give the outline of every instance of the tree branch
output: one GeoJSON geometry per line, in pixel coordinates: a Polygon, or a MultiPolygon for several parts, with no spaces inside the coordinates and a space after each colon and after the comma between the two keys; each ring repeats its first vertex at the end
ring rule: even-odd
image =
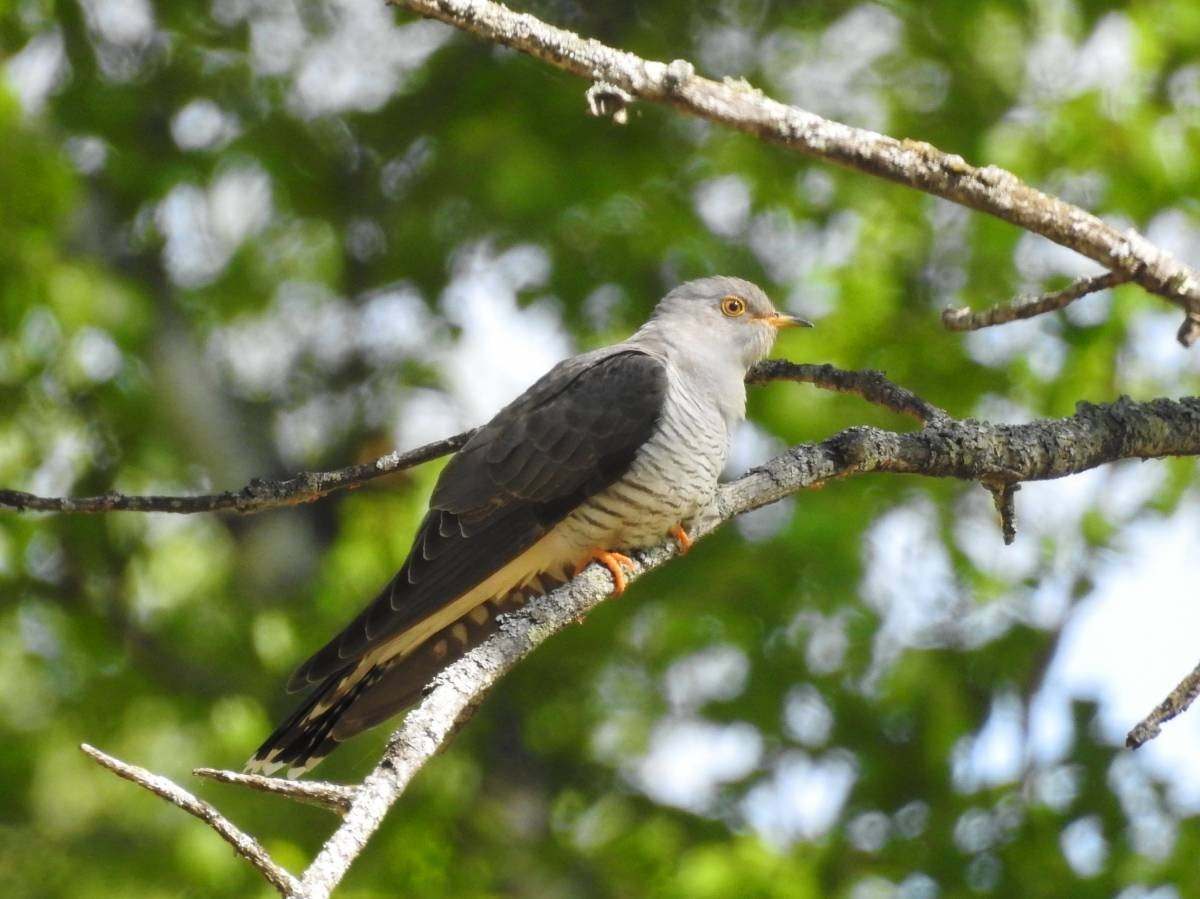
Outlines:
{"type": "MultiPolygon", "coordinates": [[[[311,502],[335,491],[354,488],[373,479],[404,470],[458,450],[473,435],[474,429],[404,452],[393,452],[373,461],[324,472],[303,472],[282,480],[254,479],[239,491],[195,496],[136,496],[113,492],[89,498],[44,497],[16,490],[0,490],[0,509],[92,514],[119,511],[179,513],[188,514],[229,510],[244,514],[311,502]]],[[[756,385],[782,380],[811,383],[821,388],[861,395],[864,399],[925,422],[948,419],[948,414],[889,380],[880,371],[846,371],[830,365],[797,364],[781,360],[767,360],[755,366],[747,376],[747,384],[756,385]]]]}
{"type": "MultiPolygon", "coordinates": [[[[946,421],[906,435],[869,427],[851,428],[820,443],[797,446],[722,488],[712,508],[692,530],[696,538],[705,535],[730,518],[839,476],[882,471],[977,480],[1041,480],[1068,476],[1118,459],[1200,454],[1200,398],[1135,403],[1125,399],[1109,405],[1080,404],[1075,417],[999,426],[971,421],[946,421]]],[[[321,899],[328,897],[413,777],[469,717],[498,680],[551,635],[583,618],[611,593],[611,580],[604,568],[593,564],[572,581],[503,618],[501,631],[440,673],[422,702],[405,719],[391,739],[381,762],[363,783],[343,822],[304,874],[298,897],[321,899]]],[[[677,552],[673,540],[637,555],[638,568],[629,574],[630,581],[670,560],[677,552]]]]}
{"type": "MultiPolygon", "coordinates": [[[[1187,314],[1178,339],[1187,346],[1200,338],[1200,275],[1133,231],[1121,232],[1088,212],[1035,189],[996,166],[978,168],[920,141],[900,140],[837,123],[770,99],[742,82],[718,82],[697,76],[691,63],[648,61],[483,0],[390,0],[399,5],[538,58],[601,86],[588,93],[594,112],[619,118],[634,99],[659,102],[815,157],[900,183],[990,214],[1082,253],[1110,270],[1098,280],[1132,281],[1178,305],[1187,314]]],[[[1074,417],[1005,426],[955,419],[875,372],[842,372],[829,366],[804,366],[775,361],[751,372],[749,384],[787,378],[853,394],[919,420],[925,427],[908,434],[867,427],[848,429],[818,444],[800,445],[721,488],[712,506],[691,529],[698,539],[733,517],[834,478],[870,472],[889,472],[980,481],[994,492],[1008,539],[1012,520],[1012,494],[1018,482],[1063,477],[1119,459],[1200,454],[1200,398],[1080,405],[1074,417]]],[[[377,768],[357,787],[282,785],[276,780],[203,770],[205,775],[345,811],[344,819],[299,881],[270,858],[262,847],[208,805],[168,780],[84,746],[94,760],[208,823],[285,896],[319,899],[329,896],[417,772],[465,723],[499,679],[550,636],[581,619],[612,592],[606,569],[594,564],[568,583],[503,618],[498,632],[439,674],[393,735],[377,768]]],[[[253,481],[239,492],[193,497],[141,497],[112,494],[84,499],[44,498],[16,491],[0,491],[0,507],[65,512],[149,511],[184,512],[231,510],[243,513],[306,502],[454,451],[469,438],[470,432],[411,451],[331,472],[305,473],[280,481],[253,481]]],[[[1186,708],[1200,689],[1200,666],[1128,738],[1134,746],[1157,734],[1158,724],[1186,708]]],[[[1079,283],[1064,291],[979,314],[1009,320],[1061,307],[1087,292],[1079,283]]],[[[672,541],[638,553],[630,581],[670,560],[678,550],[672,541]]]]}
{"type": "Polygon", "coordinates": [[[357,787],[327,782],[290,780],[211,768],[198,768],[193,770],[193,775],[222,783],[243,786],[255,791],[282,796],[306,804],[316,806],[344,816],[359,792],[357,787]]]}
{"type": "Polygon", "coordinates": [[[774,381],[785,380],[808,383],[826,390],[855,394],[870,402],[900,414],[912,416],[923,424],[936,424],[952,420],[948,413],[888,379],[882,372],[875,370],[844,370],[828,364],[806,364],[777,359],[770,359],[756,364],[746,378],[747,385],[756,386],[774,381]]]}
{"type": "Polygon", "coordinates": [[[901,140],[836,122],[772,99],[740,80],[715,81],[696,75],[693,64],[682,59],[667,63],[645,59],[556,27],[488,0],[387,0],[420,15],[439,20],[491,42],[526,53],[564,71],[604,85],[605,93],[670,105],[686,113],[749,133],[807,155],[900,183],[992,215],[1079,252],[1174,303],[1189,314],[1177,338],[1189,347],[1200,334],[1200,275],[1132,229],[1122,232],[1082,209],[1021,182],[1014,174],[995,166],[977,167],[921,141],[901,140]]]}
{"type": "Polygon", "coordinates": [[[282,896],[294,896],[300,885],[296,878],[275,862],[257,840],[241,831],[213,807],[164,777],[119,760],[85,743],[80,746],[81,750],[99,764],[117,775],[142,787],[205,822],[234,848],[235,853],[247,860],[282,896]]]}
{"type": "Polygon", "coordinates": [[[1153,710],[1129,732],[1126,738],[1126,746],[1131,749],[1136,749],[1158,736],[1161,731],[1161,725],[1187,710],[1200,693],[1200,664],[1181,681],[1171,693],[1153,710]]]}
{"type": "Polygon", "coordinates": [[[1107,272],[1099,275],[1080,279],[1063,289],[1034,296],[1023,296],[1008,304],[1001,304],[982,311],[973,311],[968,308],[946,308],[942,314],[942,322],[947,329],[955,331],[972,331],[1021,319],[1025,319],[1064,308],[1071,303],[1089,294],[1130,281],[1129,275],[1124,272],[1107,272]]]}
{"type": "MultiPolygon", "coordinates": [[[[692,526],[692,534],[699,539],[731,518],[835,478],[870,472],[889,472],[974,480],[1004,492],[1003,485],[1062,477],[1125,458],[1200,455],[1200,397],[1137,403],[1125,398],[1108,405],[1079,404],[1075,416],[1011,426],[954,420],[875,373],[849,373],[778,363],[755,376],[834,383],[865,395],[884,391],[889,407],[907,410],[930,422],[917,432],[899,433],[871,427],[850,428],[820,443],[797,446],[721,488],[712,506],[692,526]]],[[[111,770],[143,786],[209,823],[276,886],[292,898],[319,899],[329,896],[417,772],[469,718],[492,686],[530,652],[558,631],[582,619],[612,592],[610,574],[601,566],[593,564],[568,583],[501,618],[501,630],[437,675],[421,703],[405,717],[376,769],[356,789],[325,784],[283,787],[276,779],[217,773],[217,778],[311,801],[324,795],[323,805],[346,811],[343,820],[298,883],[272,861],[259,846],[210,807],[166,779],[115,760],[85,745],[84,750],[111,770]]],[[[673,540],[637,554],[630,581],[672,559],[678,550],[673,540]]],[[[1159,722],[1187,707],[1200,681],[1200,668],[1156,712],[1159,722]]],[[[1153,736],[1157,724],[1150,722],[1141,740],[1153,736]]]]}
{"type": "Polygon", "coordinates": [[[982,482],[985,488],[991,493],[996,510],[1000,520],[1002,534],[1005,545],[1011,545],[1016,539],[1015,494],[1020,488],[1019,484],[1009,481],[998,479],[990,479],[982,482]]]}
{"type": "Polygon", "coordinates": [[[463,445],[475,431],[471,430],[403,453],[393,452],[373,461],[326,472],[304,472],[282,480],[254,479],[239,491],[195,496],[134,496],[113,492],[98,496],[81,498],[62,498],[42,497],[16,490],[0,490],[0,509],[45,511],[88,514],[121,511],[181,513],[185,514],[229,510],[245,514],[310,502],[337,490],[355,487],[372,479],[407,469],[455,451],[463,445]]]}

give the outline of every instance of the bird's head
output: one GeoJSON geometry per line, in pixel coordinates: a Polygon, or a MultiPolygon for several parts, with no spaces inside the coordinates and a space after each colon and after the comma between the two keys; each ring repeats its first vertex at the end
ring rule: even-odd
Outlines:
{"type": "Polygon", "coordinates": [[[668,334],[675,340],[684,340],[739,360],[746,369],[769,354],[779,330],[792,327],[812,327],[811,322],[778,311],[762,289],[748,281],[730,276],[713,276],[683,283],[668,293],[657,305],[652,320],[661,333],[668,334]]]}

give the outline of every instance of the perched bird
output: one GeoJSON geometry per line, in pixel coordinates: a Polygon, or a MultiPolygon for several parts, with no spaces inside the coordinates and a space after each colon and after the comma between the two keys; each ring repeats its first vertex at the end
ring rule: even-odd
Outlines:
{"type": "Polygon", "coordinates": [[[625,551],[655,544],[672,534],[685,552],[691,542],[683,526],[714,497],[734,428],[745,415],[745,374],[770,351],[779,328],[811,324],[777,311],[759,286],[733,277],[709,277],[679,285],[659,302],[650,320],[625,341],[562,361],[475,433],[442,471],[406,562],[387,586],[346,628],[298,669],[287,684],[290,692],[313,689],[307,699],[259,748],[246,770],[270,774],[284,768],[289,777],[307,772],[342,741],[389,718],[417,700],[431,676],[495,630],[497,616],[564,581],[594,560],[609,568],[618,595],[625,588],[625,551]]]}

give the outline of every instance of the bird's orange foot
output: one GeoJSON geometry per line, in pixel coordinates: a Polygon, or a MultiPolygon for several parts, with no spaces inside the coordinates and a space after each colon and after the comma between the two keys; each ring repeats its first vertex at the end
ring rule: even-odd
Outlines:
{"type": "Polygon", "coordinates": [[[693,545],[693,541],[681,524],[672,528],[669,532],[677,543],[680,554],[687,554],[693,545]]]}
{"type": "Polygon", "coordinates": [[[636,563],[627,556],[620,553],[602,550],[594,550],[588,560],[598,562],[608,569],[614,583],[613,596],[620,596],[627,587],[627,579],[622,566],[632,569],[636,567],[636,563]]]}

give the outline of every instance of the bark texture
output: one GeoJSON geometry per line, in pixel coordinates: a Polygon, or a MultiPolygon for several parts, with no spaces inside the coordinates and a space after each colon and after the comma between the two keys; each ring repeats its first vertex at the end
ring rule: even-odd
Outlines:
{"type": "Polygon", "coordinates": [[[731,127],[807,155],[890,180],[990,214],[1074,250],[1179,306],[1187,314],[1178,334],[1180,342],[1189,347],[1200,335],[1200,274],[1133,230],[1121,231],[1091,213],[1022,182],[1015,174],[996,166],[978,167],[922,141],[895,138],[840,123],[770,98],[741,79],[717,81],[700,76],[690,62],[648,60],[552,25],[489,0],[388,0],[395,5],[447,23],[488,41],[526,53],[562,70],[603,85],[606,102],[602,111],[625,110],[621,97],[666,104],[697,117],[731,127]]]}

